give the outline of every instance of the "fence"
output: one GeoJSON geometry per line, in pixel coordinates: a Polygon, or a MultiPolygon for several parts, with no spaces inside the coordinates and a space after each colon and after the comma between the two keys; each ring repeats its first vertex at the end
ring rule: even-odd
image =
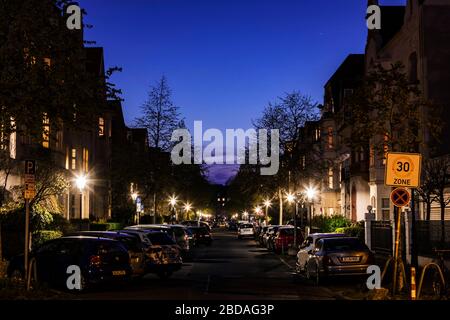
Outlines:
{"type": "Polygon", "coordinates": [[[434,248],[443,249],[450,249],[450,221],[434,221],[416,221],[416,228],[417,250],[418,255],[432,257],[436,255],[432,252],[434,248]]]}
{"type": "Polygon", "coordinates": [[[377,221],[375,220],[371,222],[371,248],[375,253],[383,255],[392,255],[393,242],[392,225],[391,221],[387,220],[388,221],[377,221]]]}

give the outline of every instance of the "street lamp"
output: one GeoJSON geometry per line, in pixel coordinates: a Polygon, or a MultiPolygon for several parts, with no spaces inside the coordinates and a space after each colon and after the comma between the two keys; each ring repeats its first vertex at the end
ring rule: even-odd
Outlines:
{"type": "Polygon", "coordinates": [[[184,209],[186,213],[187,220],[189,220],[189,213],[191,210],[192,209],[192,205],[188,202],[186,202],[184,206],[184,209]]]}
{"type": "Polygon", "coordinates": [[[271,205],[271,201],[268,199],[267,198],[264,202],[265,210],[265,223],[267,226],[268,222],[268,210],[271,205]]]}
{"type": "Polygon", "coordinates": [[[140,221],[139,217],[139,213],[137,207],[137,200],[138,196],[137,192],[133,192],[131,195],[131,197],[133,201],[135,208],[135,221],[138,225],[140,221]]]}
{"type": "Polygon", "coordinates": [[[294,223],[294,248],[297,249],[297,225],[298,207],[298,203],[297,198],[294,194],[290,193],[286,196],[288,203],[291,204],[295,203],[294,223]]]}
{"type": "Polygon", "coordinates": [[[244,211],[243,214],[243,218],[244,220],[248,219],[248,215],[249,215],[247,211],[244,211]]]}
{"type": "Polygon", "coordinates": [[[82,218],[83,220],[82,213],[82,204],[83,206],[82,200],[83,196],[83,192],[87,184],[87,179],[85,175],[84,174],[80,174],[82,175],[77,176],[75,180],[76,185],[80,192],[80,211],[79,209],[80,215],[80,221],[79,228],[81,232],[82,226],[82,218]]]}
{"type": "Polygon", "coordinates": [[[310,186],[309,186],[305,189],[305,193],[307,198],[310,205],[309,212],[309,229],[311,233],[312,225],[312,209],[314,198],[316,197],[317,191],[314,187],[310,186]]]}
{"type": "MultiPolygon", "coordinates": [[[[176,196],[171,196],[169,199],[169,203],[171,206],[171,211],[175,213],[175,220],[177,220],[177,216],[176,215],[177,215],[175,206],[176,206],[178,200],[176,196]]],[[[173,220],[173,213],[172,215],[172,222],[173,220]]]]}

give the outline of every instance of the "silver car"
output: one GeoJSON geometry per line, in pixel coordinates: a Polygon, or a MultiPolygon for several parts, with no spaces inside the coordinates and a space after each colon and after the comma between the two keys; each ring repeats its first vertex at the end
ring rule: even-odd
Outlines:
{"type": "Polygon", "coordinates": [[[366,245],[362,241],[357,238],[347,237],[336,237],[334,238],[323,238],[317,241],[315,248],[310,254],[306,264],[306,275],[308,279],[313,279],[318,286],[324,278],[335,276],[366,276],[368,267],[374,264],[374,255],[366,245]]]}

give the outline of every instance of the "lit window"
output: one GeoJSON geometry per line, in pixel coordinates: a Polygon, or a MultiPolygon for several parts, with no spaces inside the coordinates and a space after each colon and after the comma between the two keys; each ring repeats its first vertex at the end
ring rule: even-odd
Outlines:
{"type": "Polygon", "coordinates": [[[44,65],[45,63],[48,67],[52,67],[51,66],[52,63],[50,58],[44,58],[44,65]]]}
{"type": "Polygon", "coordinates": [[[65,163],[65,167],[68,171],[69,169],[69,149],[70,148],[66,147],[66,152],[65,163]]]}
{"type": "Polygon", "coordinates": [[[49,148],[49,144],[50,126],[50,121],[46,113],[44,113],[43,118],[43,139],[42,144],[44,148],[49,148]]]}
{"type": "Polygon", "coordinates": [[[331,189],[335,188],[334,187],[334,178],[333,180],[334,176],[333,168],[331,165],[328,170],[328,187],[331,189]]]}
{"type": "Polygon", "coordinates": [[[76,170],[77,150],[73,148],[71,151],[71,168],[72,170],[76,170]]]}
{"type": "Polygon", "coordinates": [[[87,148],[83,148],[83,169],[86,174],[89,170],[89,152],[87,148]]]}
{"type": "Polygon", "coordinates": [[[99,136],[104,136],[105,132],[105,122],[103,117],[100,117],[99,120],[99,136]]]}
{"type": "Polygon", "coordinates": [[[384,150],[383,161],[383,165],[385,165],[386,164],[387,154],[389,150],[389,144],[388,146],[389,137],[387,133],[384,135],[383,152],[384,150]]]}
{"type": "Polygon", "coordinates": [[[332,127],[328,127],[328,131],[327,140],[328,148],[331,149],[333,148],[333,129],[332,127]]]}
{"type": "Polygon", "coordinates": [[[315,133],[315,141],[319,141],[320,140],[321,132],[320,128],[316,128],[315,133]]]}

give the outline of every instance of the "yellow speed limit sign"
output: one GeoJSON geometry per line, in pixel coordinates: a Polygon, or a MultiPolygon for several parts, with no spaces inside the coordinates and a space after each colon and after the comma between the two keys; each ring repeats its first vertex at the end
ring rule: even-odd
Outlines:
{"type": "Polygon", "coordinates": [[[385,171],[385,185],[390,186],[399,187],[403,187],[416,188],[420,186],[421,162],[421,154],[404,153],[400,153],[390,152],[387,155],[385,171]]]}

